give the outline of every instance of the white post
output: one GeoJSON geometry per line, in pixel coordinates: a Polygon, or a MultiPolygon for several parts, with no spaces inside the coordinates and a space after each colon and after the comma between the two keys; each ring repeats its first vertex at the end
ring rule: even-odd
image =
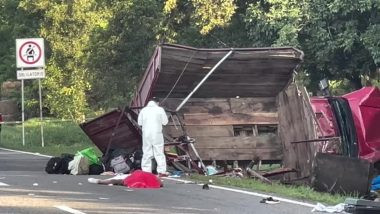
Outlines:
{"type": "Polygon", "coordinates": [[[181,103],[176,109],[177,113],[179,111],[188,100],[198,89],[207,79],[216,69],[222,63],[233,53],[233,49],[231,49],[215,66],[211,69],[207,75],[203,78],[193,90],[181,103]]]}
{"type": "MultiPolygon", "coordinates": [[[[24,147],[25,145],[25,132],[24,117],[24,79],[22,79],[21,82],[22,98],[22,111],[21,109],[22,113],[22,141],[24,147]]],[[[23,71],[23,68],[21,68],[21,71],[23,71]]]]}
{"type": "Polygon", "coordinates": [[[42,147],[44,147],[44,140],[43,125],[43,119],[42,104],[42,94],[41,83],[41,79],[38,79],[39,85],[39,93],[40,109],[40,121],[41,125],[40,123],[41,129],[41,139],[42,147]]]}

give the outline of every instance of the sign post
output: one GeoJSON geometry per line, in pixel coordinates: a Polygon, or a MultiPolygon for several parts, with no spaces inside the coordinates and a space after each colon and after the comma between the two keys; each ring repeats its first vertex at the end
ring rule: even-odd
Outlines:
{"type": "Polygon", "coordinates": [[[17,79],[21,80],[22,100],[22,138],[23,146],[25,146],[25,131],[24,122],[25,118],[24,113],[24,79],[38,79],[39,83],[39,96],[40,112],[41,134],[41,144],[44,148],[43,124],[42,99],[41,78],[45,78],[45,71],[44,69],[45,65],[44,40],[41,38],[29,38],[27,39],[16,39],[16,62],[17,68],[20,68],[22,70],[17,70],[17,79]]]}
{"type": "MultiPolygon", "coordinates": [[[[22,141],[24,147],[25,145],[25,133],[24,118],[24,81],[25,80],[21,79],[21,83],[22,97],[22,141]]],[[[22,70],[24,69],[22,68],[21,68],[22,70]]]]}

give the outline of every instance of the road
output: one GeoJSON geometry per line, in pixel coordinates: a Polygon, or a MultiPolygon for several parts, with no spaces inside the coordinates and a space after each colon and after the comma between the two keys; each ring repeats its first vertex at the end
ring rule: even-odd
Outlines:
{"type": "Polygon", "coordinates": [[[136,189],[131,189],[121,186],[110,186],[91,184],[87,182],[88,177],[109,178],[104,176],[93,176],[83,175],[79,176],[67,175],[49,175],[44,172],[45,163],[50,158],[46,157],[0,149],[0,214],[36,214],[46,213],[50,214],[61,213],[86,214],[149,213],[253,213],[261,214],[265,213],[278,214],[298,214],[311,213],[311,204],[294,201],[284,199],[278,204],[264,204],[259,201],[264,199],[255,193],[219,187],[212,187],[208,190],[203,190],[201,186],[193,183],[187,184],[177,179],[163,179],[164,187],[158,190],[136,189]]]}

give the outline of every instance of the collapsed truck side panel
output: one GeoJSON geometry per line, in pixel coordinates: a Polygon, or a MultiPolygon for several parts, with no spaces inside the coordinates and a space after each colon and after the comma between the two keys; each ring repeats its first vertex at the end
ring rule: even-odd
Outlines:
{"type": "MultiPolygon", "coordinates": [[[[276,96],[283,90],[291,79],[295,68],[302,61],[303,53],[295,48],[283,47],[285,48],[249,48],[235,49],[232,55],[227,58],[193,95],[178,113],[186,127],[188,134],[196,139],[196,147],[202,159],[209,160],[282,160],[282,148],[278,134],[277,123],[278,125],[276,96]]],[[[231,49],[203,49],[177,45],[163,44],[156,49],[131,104],[132,108],[145,106],[149,99],[154,96],[161,99],[161,104],[168,109],[175,110],[184,99],[204,77],[231,49]]],[[[165,129],[166,133],[177,138],[182,132],[176,129],[175,124],[171,123],[165,129]]]]}
{"type": "MultiPolygon", "coordinates": [[[[202,159],[209,160],[282,160],[282,148],[278,134],[277,95],[287,87],[288,83],[292,80],[293,72],[303,59],[303,52],[290,47],[282,47],[280,48],[241,48],[233,49],[233,52],[198,89],[178,113],[187,129],[190,136],[196,139],[196,147],[202,159]]],[[[136,113],[153,97],[159,98],[167,109],[175,110],[184,99],[205,76],[231,49],[205,49],[169,44],[162,44],[156,48],[131,102],[129,106],[136,113]]],[[[138,135],[130,136],[135,139],[128,139],[124,137],[114,137],[113,144],[123,147],[141,142],[138,135]]],[[[90,131],[90,122],[81,128],[103,148],[107,138],[94,138],[95,132],[90,131]]],[[[173,137],[179,136],[174,124],[173,122],[164,130],[173,137]]],[[[111,136],[112,128],[103,127],[101,136],[111,136]]],[[[133,133],[133,127],[125,124],[122,132],[133,133]]],[[[91,123],[99,124],[100,120],[95,120],[91,123]]]]}
{"type": "MultiPolygon", "coordinates": [[[[278,123],[277,112],[277,107],[275,98],[260,98],[212,98],[208,99],[204,98],[198,98],[190,99],[185,107],[181,111],[181,116],[187,132],[190,136],[196,139],[195,147],[202,158],[206,160],[252,160],[256,159],[265,160],[282,160],[282,146],[278,137],[277,128],[278,123]]],[[[166,133],[174,137],[179,137],[182,133],[177,124],[172,122],[164,129],[166,133]]],[[[164,101],[163,105],[168,108],[174,108],[178,106],[181,100],[172,98],[164,101]]]]}

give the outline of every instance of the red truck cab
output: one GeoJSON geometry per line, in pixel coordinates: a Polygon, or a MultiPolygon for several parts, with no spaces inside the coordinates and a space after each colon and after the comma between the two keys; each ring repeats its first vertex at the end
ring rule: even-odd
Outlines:
{"type": "Polygon", "coordinates": [[[341,136],[342,146],[342,151],[343,155],[351,157],[356,157],[367,160],[380,166],[380,90],[376,87],[365,87],[361,89],[339,97],[311,97],[311,104],[317,119],[320,128],[318,134],[320,138],[341,136]]]}

